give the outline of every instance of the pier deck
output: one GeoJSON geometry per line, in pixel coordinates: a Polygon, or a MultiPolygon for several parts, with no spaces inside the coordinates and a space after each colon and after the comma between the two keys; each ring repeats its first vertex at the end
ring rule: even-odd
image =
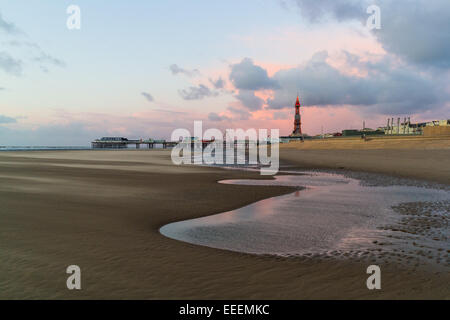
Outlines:
{"type": "Polygon", "coordinates": [[[175,142],[163,140],[130,140],[126,139],[120,140],[107,140],[99,139],[92,142],[91,143],[93,149],[126,149],[130,145],[135,145],[136,149],[140,149],[142,145],[145,146],[149,149],[153,149],[157,145],[162,145],[163,149],[170,148],[174,147],[178,142],[175,142]]]}

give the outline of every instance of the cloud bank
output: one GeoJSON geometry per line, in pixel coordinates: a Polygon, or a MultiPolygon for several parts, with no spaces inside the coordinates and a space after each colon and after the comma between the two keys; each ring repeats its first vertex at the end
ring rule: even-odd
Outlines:
{"type": "Polygon", "coordinates": [[[269,78],[267,71],[259,66],[255,65],[251,58],[245,58],[239,63],[231,65],[231,72],[229,78],[233,85],[238,89],[249,90],[272,89],[278,88],[278,84],[274,80],[269,78]]]}
{"type": "Polygon", "coordinates": [[[381,12],[381,29],[373,31],[376,37],[386,51],[399,56],[412,63],[426,66],[450,68],[450,4],[448,0],[435,0],[431,1],[425,0],[408,1],[388,0],[317,0],[313,1],[307,0],[293,0],[299,8],[302,16],[313,23],[321,22],[325,19],[335,19],[339,21],[357,20],[365,25],[368,15],[366,11],[367,7],[372,4],[379,5],[381,12]]]}
{"type": "Polygon", "coordinates": [[[312,106],[349,105],[363,107],[367,111],[374,113],[388,114],[411,113],[427,110],[440,103],[444,103],[449,97],[438,89],[434,79],[417,71],[413,68],[402,65],[398,66],[395,61],[388,56],[377,62],[363,62],[359,57],[346,52],[348,66],[356,67],[360,70],[364,70],[368,74],[363,77],[343,73],[327,62],[328,53],[324,51],[315,54],[305,65],[295,68],[278,71],[273,77],[280,85],[282,89],[274,90],[274,98],[266,100],[268,105],[272,110],[292,106],[292,93],[300,89],[303,106],[312,106]]]}
{"type": "MultiPolygon", "coordinates": [[[[315,53],[312,58],[304,64],[295,68],[284,69],[277,72],[271,77],[265,76],[263,84],[270,83],[274,97],[263,100],[254,94],[261,88],[267,88],[261,83],[261,78],[255,77],[252,70],[247,74],[241,71],[238,75],[229,75],[240,90],[235,96],[247,110],[254,111],[264,108],[271,109],[280,109],[292,107],[294,95],[299,89],[303,106],[320,106],[324,107],[345,105],[363,108],[365,112],[384,114],[394,114],[422,112],[445,104],[450,95],[444,91],[445,83],[441,83],[432,75],[423,73],[408,65],[399,64],[397,60],[388,55],[375,62],[364,60],[360,57],[345,51],[341,52],[345,58],[345,67],[351,69],[355,68],[366,75],[344,73],[336,67],[332,66],[328,61],[329,56],[327,50],[315,53]],[[243,88],[253,88],[253,90],[241,89],[243,88]]],[[[250,69],[257,69],[259,73],[267,75],[266,70],[252,63],[250,69]]]]}
{"type": "Polygon", "coordinates": [[[369,5],[377,4],[381,10],[381,30],[375,30],[371,33],[387,53],[374,59],[353,54],[344,50],[340,53],[345,59],[344,67],[337,67],[331,60],[327,51],[316,52],[309,60],[297,67],[280,70],[270,77],[264,68],[255,64],[251,58],[244,58],[241,62],[231,65],[230,81],[239,92],[234,96],[242,105],[242,111],[252,112],[263,109],[277,110],[292,107],[295,93],[300,92],[302,105],[307,106],[329,107],[352,106],[365,113],[390,115],[401,114],[423,113],[448,107],[450,98],[450,90],[448,85],[450,77],[450,12],[450,3],[446,0],[427,1],[423,0],[410,1],[382,0],[291,0],[282,2],[287,5],[292,4],[298,7],[300,14],[312,25],[321,23],[359,21],[364,28],[369,15],[366,11],[369,5]],[[255,93],[270,91],[270,97],[264,100],[258,97],[255,93]],[[349,70],[358,70],[353,73],[349,70]]]}

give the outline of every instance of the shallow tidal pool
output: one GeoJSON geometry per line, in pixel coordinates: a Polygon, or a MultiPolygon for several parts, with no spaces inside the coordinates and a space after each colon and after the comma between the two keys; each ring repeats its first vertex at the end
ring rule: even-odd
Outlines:
{"type": "MultiPolygon", "coordinates": [[[[417,267],[424,265],[447,269],[449,265],[449,235],[448,222],[450,214],[450,191],[428,187],[382,183],[378,185],[366,185],[361,180],[338,174],[319,172],[299,172],[294,175],[279,175],[273,180],[227,180],[219,182],[225,184],[294,186],[298,188],[296,192],[263,200],[235,210],[201,218],[173,223],[163,226],[159,231],[167,237],[199,245],[245,253],[308,257],[369,259],[378,262],[393,262],[417,267]]],[[[378,181],[388,178],[378,177],[378,181]]]]}

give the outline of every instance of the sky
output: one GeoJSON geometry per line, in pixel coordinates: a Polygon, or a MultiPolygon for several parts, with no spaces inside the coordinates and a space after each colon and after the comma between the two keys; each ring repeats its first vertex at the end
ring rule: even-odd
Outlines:
{"type": "Polygon", "coordinates": [[[192,129],[194,120],[202,120],[205,128],[280,129],[280,134],[289,135],[293,129],[295,96],[300,95],[303,131],[311,135],[348,129],[360,129],[364,120],[367,127],[385,126],[389,117],[410,117],[415,122],[450,118],[450,2],[445,0],[226,0],[109,1],[105,0],[0,0],[0,146],[25,145],[86,146],[94,139],[104,136],[124,136],[130,138],[169,138],[174,129],[182,128],[192,129]],[[67,8],[74,4],[80,8],[80,29],[69,29],[67,8]],[[371,4],[380,7],[380,29],[369,29],[366,22],[372,14],[366,11],[371,4]]]}

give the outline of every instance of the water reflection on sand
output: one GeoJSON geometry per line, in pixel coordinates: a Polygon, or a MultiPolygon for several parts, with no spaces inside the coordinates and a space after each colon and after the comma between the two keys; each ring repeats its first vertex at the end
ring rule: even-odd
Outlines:
{"type": "Polygon", "coordinates": [[[219,183],[249,185],[275,185],[290,186],[302,188],[290,194],[263,200],[236,210],[206,217],[173,223],[160,228],[161,233],[167,237],[195,244],[235,251],[257,254],[269,254],[286,256],[299,255],[306,256],[367,258],[378,261],[403,263],[415,266],[426,264],[431,264],[448,269],[449,232],[448,227],[450,200],[450,191],[403,185],[375,186],[366,186],[361,184],[359,180],[337,174],[314,172],[306,172],[300,175],[288,175],[276,176],[274,180],[227,180],[219,183]],[[417,223],[424,224],[421,228],[417,228],[417,223]]]}

